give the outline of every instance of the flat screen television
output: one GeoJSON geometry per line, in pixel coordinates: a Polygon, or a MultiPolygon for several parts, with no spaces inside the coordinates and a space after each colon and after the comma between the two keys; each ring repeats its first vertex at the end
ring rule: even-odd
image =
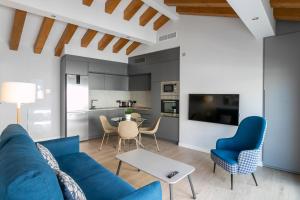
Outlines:
{"type": "Polygon", "coordinates": [[[239,121],[239,94],[189,94],[189,120],[193,120],[200,121],[216,123],[232,125],[238,125],[239,121]]]}

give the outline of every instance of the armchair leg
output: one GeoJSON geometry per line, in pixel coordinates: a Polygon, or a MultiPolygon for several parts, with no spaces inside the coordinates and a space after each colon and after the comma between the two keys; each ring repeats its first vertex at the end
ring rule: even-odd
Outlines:
{"type": "Polygon", "coordinates": [[[213,173],[215,173],[216,167],[216,163],[214,163],[213,173]]]}
{"type": "Polygon", "coordinates": [[[252,176],[256,185],[257,186],[258,186],[254,173],[252,173],[252,176]]]}
{"type": "Polygon", "coordinates": [[[231,190],[233,190],[233,174],[231,174],[231,190]]]}

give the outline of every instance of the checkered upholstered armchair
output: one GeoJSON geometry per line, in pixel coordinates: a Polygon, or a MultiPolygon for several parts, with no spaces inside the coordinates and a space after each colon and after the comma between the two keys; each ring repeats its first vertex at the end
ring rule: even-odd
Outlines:
{"type": "Polygon", "coordinates": [[[214,172],[215,174],[216,164],[220,166],[231,174],[231,189],[233,189],[233,174],[251,174],[257,187],[257,182],[255,178],[254,172],[255,172],[260,158],[262,146],[264,138],[266,127],[266,121],[264,118],[256,116],[252,116],[246,118],[241,122],[235,135],[231,138],[226,138],[217,140],[216,149],[211,149],[211,158],[214,162],[214,172]]]}

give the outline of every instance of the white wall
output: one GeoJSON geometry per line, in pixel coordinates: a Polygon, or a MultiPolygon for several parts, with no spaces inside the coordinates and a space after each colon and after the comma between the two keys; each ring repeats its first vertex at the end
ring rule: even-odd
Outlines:
{"type": "MultiPolygon", "coordinates": [[[[20,47],[19,51],[9,51],[7,43],[0,42],[0,84],[5,81],[13,81],[32,82],[38,84],[44,92],[44,99],[40,99],[35,103],[22,106],[22,124],[30,133],[34,139],[51,138],[55,138],[59,137],[59,122],[60,118],[59,113],[59,88],[60,83],[59,78],[60,70],[59,72],[60,61],[59,57],[49,56],[46,54],[38,55],[34,54],[31,48],[20,47]]],[[[1,132],[8,124],[16,122],[16,105],[3,103],[0,106],[0,130],[1,132]]]]}
{"type": "Polygon", "coordinates": [[[173,47],[179,45],[181,50],[180,67],[180,82],[181,86],[180,95],[180,140],[179,144],[186,147],[208,152],[210,149],[215,147],[215,143],[218,138],[231,136],[235,133],[236,127],[232,126],[202,122],[188,120],[188,94],[193,93],[236,93],[240,94],[240,120],[250,115],[262,115],[263,95],[263,41],[255,39],[239,19],[216,17],[201,17],[181,16],[180,20],[175,24],[170,23],[161,30],[159,34],[178,31],[178,38],[167,42],[163,42],[154,47],[144,46],[137,50],[134,55],[136,55],[173,47]]]}

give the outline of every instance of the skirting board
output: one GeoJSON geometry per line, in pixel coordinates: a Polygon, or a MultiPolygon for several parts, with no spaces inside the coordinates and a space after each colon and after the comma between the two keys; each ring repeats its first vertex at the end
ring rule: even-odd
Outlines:
{"type": "MultiPolygon", "coordinates": [[[[193,145],[183,143],[179,142],[178,145],[178,146],[194,150],[209,154],[210,154],[210,150],[206,149],[204,149],[200,147],[193,145]]],[[[258,166],[263,167],[263,165],[262,161],[259,161],[258,166]]]]}

